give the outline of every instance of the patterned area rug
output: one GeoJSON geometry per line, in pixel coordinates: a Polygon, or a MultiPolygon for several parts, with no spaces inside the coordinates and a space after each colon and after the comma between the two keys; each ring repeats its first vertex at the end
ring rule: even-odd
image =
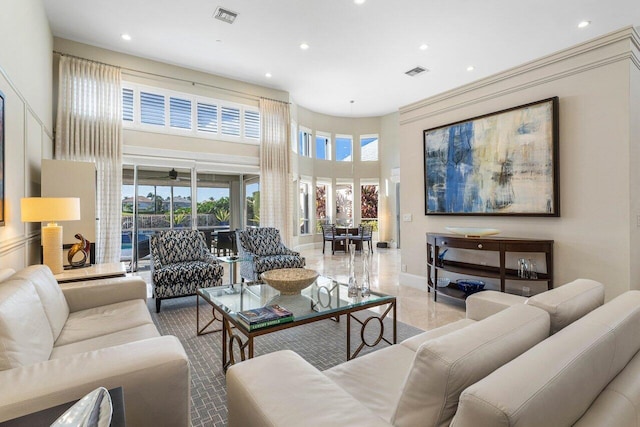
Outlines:
{"type": "MultiPolygon", "coordinates": [[[[226,394],[225,376],[221,366],[221,333],[214,333],[200,336],[196,336],[196,296],[162,301],[162,312],[156,315],[154,301],[150,298],[148,305],[153,319],[161,334],[166,335],[175,335],[181,341],[191,362],[192,426],[225,426],[227,421],[226,394]]],[[[256,338],[254,342],[254,349],[256,356],[284,349],[289,349],[295,351],[311,364],[322,371],[346,361],[346,321],[343,315],[340,322],[328,319],[272,333],[256,338]]],[[[399,342],[423,331],[398,321],[397,328],[399,342]]],[[[201,299],[200,312],[201,328],[211,317],[210,306],[201,299]]],[[[352,349],[359,345],[359,325],[352,321],[352,349]]],[[[392,340],[392,321],[385,319],[385,336],[392,340]]],[[[378,334],[378,330],[371,325],[365,335],[370,337],[371,343],[378,334]]],[[[366,347],[362,350],[361,354],[382,348],[388,344],[382,343],[373,349],[366,347]]],[[[364,320],[371,314],[365,311],[355,314],[359,319],[364,320]]],[[[215,322],[213,326],[217,328],[221,323],[215,322]]]]}

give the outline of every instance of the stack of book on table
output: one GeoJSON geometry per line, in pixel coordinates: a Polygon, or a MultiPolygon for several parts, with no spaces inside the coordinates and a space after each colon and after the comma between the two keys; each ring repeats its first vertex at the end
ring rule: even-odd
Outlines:
{"type": "Polygon", "coordinates": [[[237,312],[237,316],[240,323],[249,330],[253,330],[285,323],[293,321],[293,313],[278,305],[271,305],[263,307],[237,312]]]}

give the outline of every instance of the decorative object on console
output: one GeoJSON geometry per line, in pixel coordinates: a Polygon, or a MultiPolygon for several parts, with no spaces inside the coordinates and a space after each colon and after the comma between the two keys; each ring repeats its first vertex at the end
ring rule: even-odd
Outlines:
{"type": "Polygon", "coordinates": [[[467,295],[480,291],[484,289],[485,283],[479,280],[464,279],[460,279],[456,281],[456,283],[459,289],[463,291],[467,295]]]}
{"type": "Polygon", "coordinates": [[[449,231],[455,234],[463,235],[466,237],[479,237],[499,234],[501,230],[493,228],[485,228],[463,227],[444,227],[449,231]]]}
{"type": "Polygon", "coordinates": [[[267,271],[261,274],[262,280],[272,287],[279,291],[281,295],[291,295],[300,294],[301,291],[312,284],[319,275],[316,271],[304,268],[285,268],[267,271]]]}
{"type": "Polygon", "coordinates": [[[56,221],[72,221],[80,219],[80,199],[73,197],[50,198],[40,197],[21,198],[21,220],[24,222],[48,222],[48,225],[42,228],[43,263],[49,267],[54,275],[63,272],[62,227],[57,224],[56,221]]]}
{"type": "Polygon", "coordinates": [[[73,244],[69,251],[67,256],[69,264],[72,268],[76,268],[85,266],[88,257],[90,252],[91,246],[91,242],[83,237],[83,234],[78,233],[74,236],[81,242],[73,244]],[[79,253],[81,254],[82,258],[74,261],[74,256],[79,253]]]}
{"type": "Polygon", "coordinates": [[[442,288],[442,287],[446,287],[450,284],[451,280],[451,279],[444,277],[441,278],[438,278],[436,283],[438,288],[439,287],[442,288]]]}
{"type": "Polygon", "coordinates": [[[540,101],[430,129],[424,131],[424,149],[425,215],[484,215],[559,216],[558,167],[558,97],[540,101]]]}

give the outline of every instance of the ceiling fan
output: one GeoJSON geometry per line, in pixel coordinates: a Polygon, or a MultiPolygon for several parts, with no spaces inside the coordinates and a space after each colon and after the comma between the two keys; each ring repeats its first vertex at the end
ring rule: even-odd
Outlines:
{"type": "Polygon", "coordinates": [[[175,181],[179,182],[180,181],[190,181],[190,176],[186,175],[180,176],[178,172],[175,168],[172,168],[168,173],[158,176],[151,176],[148,178],[156,180],[175,181]]]}

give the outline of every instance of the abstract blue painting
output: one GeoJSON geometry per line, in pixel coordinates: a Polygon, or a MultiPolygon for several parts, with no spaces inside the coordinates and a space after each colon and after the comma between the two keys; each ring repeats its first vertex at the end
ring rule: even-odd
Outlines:
{"type": "Polygon", "coordinates": [[[558,98],[555,97],[424,131],[425,197],[425,214],[430,215],[511,215],[534,216],[559,216],[558,169],[558,98]]]}

